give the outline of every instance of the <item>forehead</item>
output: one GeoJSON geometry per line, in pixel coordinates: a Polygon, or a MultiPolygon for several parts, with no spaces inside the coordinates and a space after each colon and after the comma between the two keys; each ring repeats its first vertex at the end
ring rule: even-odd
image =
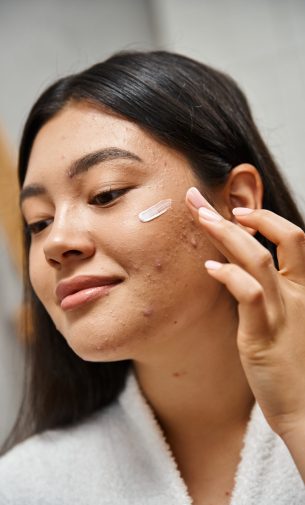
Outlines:
{"type": "Polygon", "coordinates": [[[138,136],[142,134],[137,127],[124,119],[120,119],[82,104],[77,104],[65,108],[43,126],[37,135],[34,141],[29,160],[26,180],[34,173],[45,172],[44,168],[53,167],[66,167],[69,162],[86,154],[111,145],[122,147],[127,143],[136,145],[138,136]]]}
{"type": "Polygon", "coordinates": [[[145,162],[154,165],[156,170],[159,167],[177,167],[177,160],[185,164],[186,160],[180,153],[160,143],[134,123],[128,120],[97,109],[86,104],[78,103],[65,108],[41,128],[36,137],[33,145],[29,161],[25,184],[37,178],[45,177],[50,171],[67,169],[70,163],[87,154],[105,148],[114,147],[131,151],[141,158],[145,162]]]}

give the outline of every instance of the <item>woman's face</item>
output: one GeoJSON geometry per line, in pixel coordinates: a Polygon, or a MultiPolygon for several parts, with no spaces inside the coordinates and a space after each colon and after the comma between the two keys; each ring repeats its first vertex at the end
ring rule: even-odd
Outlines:
{"type": "Polygon", "coordinates": [[[181,154],[158,142],[130,121],[100,111],[85,104],[75,104],[65,108],[39,131],[34,143],[24,184],[24,198],[22,209],[27,223],[31,225],[30,276],[33,288],[57,327],[76,354],[88,361],[102,361],[126,359],[149,359],[149,353],[161,349],[162,343],[186,334],[192,327],[204,332],[206,321],[211,318],[211,309],[223,294],[223,288],[206,273],[203,263],[206,259],[222,259],[194,220],[185,202],[185,195],[188,187],[200,184],[186,160],[181,154]],[[162,215],[146,223],[140,221],[138,214],[159,201],[172,198],[172,207],[162,215]],[[101,285],[100,276],[115,277],[123,280],[102,297],[102,291],[94,288],[90,290],[90,284],[101,285]],[[71,292],[85,286],[85,290],[60,300],[66,292],[62,291],[59,297],[56,288],[63,280],[71,292]],[[75,164],[78,159],[101,150],[99,157],[91,156],[89,162],[75,164]],[[100,193],[111,189],[111,193],[100,197],[100,193]]]}

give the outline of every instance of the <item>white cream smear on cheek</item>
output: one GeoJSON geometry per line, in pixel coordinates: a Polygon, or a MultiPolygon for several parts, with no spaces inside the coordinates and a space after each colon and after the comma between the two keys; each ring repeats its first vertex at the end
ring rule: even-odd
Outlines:
{"type": "Polygon", "coordinates": [[[148,222],[160,216],[171,208],[172,203],[172,199],[166,199],[158,202],[152,206],[146,209],[138,214],[140,221],[144,222],[148,222]]]}

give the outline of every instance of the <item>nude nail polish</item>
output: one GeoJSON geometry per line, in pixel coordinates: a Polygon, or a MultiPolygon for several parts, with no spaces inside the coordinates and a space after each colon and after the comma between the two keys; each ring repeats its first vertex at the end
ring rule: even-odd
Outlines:
{"type": "Polygon", "coordinates": [[[200,207],[198,213],[199,213],[199,217],[205,220],[214,222],[218,222],[222,220],[222,218],[220,215],[213,211],[204,207],[200,207]]]}
{"type": "Polygon", "coordinates": [[[217,270],[221,268],[222,267],[222,263],[212,260],[208,260],[206,261],[205,262],[205,267],[210,270],[217,270]]]}
{"type": "Polygon", "coordinates": [[[187,195],[187,197],[192,204],[197,208],[199,208],[203,206],[209,206],[209,203],[207,201],[196,187],[192,187],[188,190],[187,195]]]}
{"type": "Polygon", "coordinates": [[[233,214],[238,216],[241,215],[246,215],[251,213],[255,210],[254,209],[241,207],[237,207],[232,210],[232,212],[233,214]]]}

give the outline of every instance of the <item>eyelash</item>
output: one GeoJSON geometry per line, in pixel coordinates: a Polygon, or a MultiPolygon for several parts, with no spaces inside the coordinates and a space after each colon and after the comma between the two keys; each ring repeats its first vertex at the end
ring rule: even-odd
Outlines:
{"type": "MultiPolygon", "coordinates": [[[[94,196],[90,202],[90,204],[91,204],[97,201],[97,199],[98,199],[106,195],[108,195],[112,193],[118,193],[120,197],[120,195],[126,193],[130,188],[124,188],[111,190],[111,188],[110,186],[109,190],[102,192],[99,193],[95,196],[94,196]]],[[[112,203],[110,202],[105,203],[107,204],[97,203],[97,204],[102,206],[106,206],[108,203],[112,203]]],[[[117,199],[115,198],[112,201],[117,199]]]]}
{"type": "Polygon", "coordinates": [[[46,220],[43,220],[39,221],[29,224],[28,223],[25,227],[27,235],[35,235],[42,231],[52,220],[50,219],[46,220]]]}
{"type": "MultiPolygon", "coordinates": [[[[124,188],[111,190],[111,186],[110,189],[99,193],[90,200],[90,206],[95,204],[99,206],[106,207],[106,208],[112,206],[108,204],[110,204],[120,196],[126,193],[130,188],[124,188]],[[112,199],[111,202],[103,203],[97,202],[97,200],[106,195],[114,194],[115,192],[119,195],[112,199]]],[[[26,225],[26,233],[30,235],[35,235],[39,233],[53,221],[50,219],[45,219],[47,220],[42,220],[35,222],[26,225]]]]}

